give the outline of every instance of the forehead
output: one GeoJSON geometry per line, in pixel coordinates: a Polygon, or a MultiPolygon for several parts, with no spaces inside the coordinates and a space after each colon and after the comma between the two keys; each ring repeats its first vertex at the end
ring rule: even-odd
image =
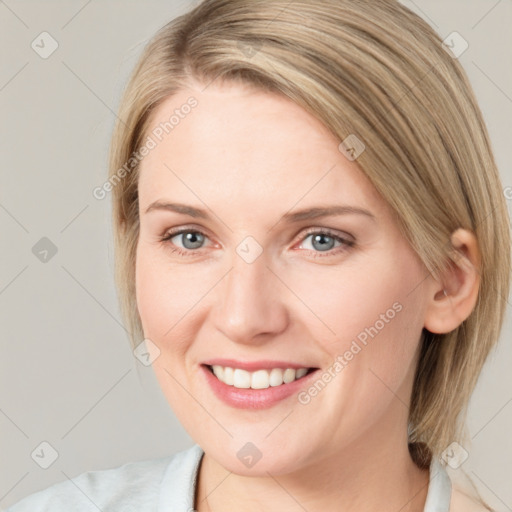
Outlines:
{"type": "Polygon", "coordinates": [[[276,201],[289,208],[306,195],[313,200],[324,198],[332,201],[350,201],[378,206],[380,196],[355,162],[348,160],[338,149],[340,141],[317,119],[291,100],[279,95],[233,84],[212,85],[208,87],[198,86],[183,90],[165,100],[153,113],[147,134],[156,140],[156,145],[142,161],[139,182],[141,203],[147,203],[168,192],[178,191],[196,199],[213,197],[222,202],[246,207],[250,204],[254,207],[276,201]]]}

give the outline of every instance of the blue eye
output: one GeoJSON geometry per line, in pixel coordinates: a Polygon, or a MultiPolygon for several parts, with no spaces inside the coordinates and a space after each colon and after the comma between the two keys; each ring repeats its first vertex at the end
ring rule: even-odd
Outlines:
{"type": "MultiPolygon", "coordinates": [[[[313,253],[314,257],[335,255],[346,250],[355,245],[354,241],[343,237],[329,230],[316,228],[315,230],[311,229],[306,235],[301,238],[302,242],[300,248],[305,249],[313,253]]],[[[197,230],[187,228],[168,233],[160,240],[170,246],[171,251],[184,256],[189,256],[194,255],[201,250],[208,239],[207,235],[197,230]]]]}
{"type": "Polygon", "coordinates": [[[187,232],[183,232],[175,236],[180,236],[183,244],[184,248],[193,250],[199,248],[204,242],[204,238],[205,238],[203,234],[198,232],[189,231],[187,232]]]}
{"type": "Polygon", "coordinates": [[[304,247],[316,253],[323,253],[327,256],[343,251],[354,245],[353,241],[342,237],[327,230],[321,230],[317,229],[308,233],[301,245],[307,245],[306,240],[311,239],[309,243],[309,247],[304,247]]]}
{"type": "Polygon", "coordinates": [[[307,236],[305,240],[308,238],[312,237],[311,244],[314,249],[322,252],[330,250],[334,247],[337,240],[333,237],[329,235],[322,233],[317,233],[315,234],[311,234],[307,236]]]}
{"type": "Polygon", "coordinates": [[[205,240],[207,238],[205,234],[199,231],[187,229],[182,230],[177,232],[167,234],[162,240],[164,242],[169,242],[176,246],[176,243],[171,241],[175,238],[181,240],[182,246],[177,246],[176,250],[181,253],[184,252],[193,252],[201,247],[205,240]],[[183,251],[184,248],[187,251],[183,251]]]}

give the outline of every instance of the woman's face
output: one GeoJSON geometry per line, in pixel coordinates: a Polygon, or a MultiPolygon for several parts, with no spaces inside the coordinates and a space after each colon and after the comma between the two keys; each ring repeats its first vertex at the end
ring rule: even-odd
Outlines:
{"type": "Polygon", "coordinates": [[[320,122],[288,99],[236,85],[214,85],[193,87],[170,98],[155,111],[149,133],[157,144],[142,161],[139,185],[140,236],[137,249],[136,278],[137,303],[145,335],[161,352],[152,365],[166,398],[191,437],[222,466],[238,474],[285,474],[359,449],[373,450],[389,439],[405,445],[408,407],[417,351],[427,305],[427,271],[403,237],[387,205],[354,162],[338,149],[339,142],[320,122]],[[182,108],[192,96],[194,108],[182,108]],[[209,370],[214,364],[221,381],[209,370]],[[175,114],[171,130],[168,119],[175,114]]]}

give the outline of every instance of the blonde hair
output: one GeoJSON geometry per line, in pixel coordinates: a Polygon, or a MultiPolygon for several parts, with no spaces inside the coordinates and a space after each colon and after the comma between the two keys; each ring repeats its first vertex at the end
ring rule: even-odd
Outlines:
{"type": "Polygon", "coordinates": [[[144,337],[136,303],[135,286],[135,258],[139,231],[138,178],[139,160],[133,159],[148,133],[152,114],[162,101],[196,81],[206,86],[216,80],[234,82],[285,95],[319,119],[341,141],[353,133],[366,147],[356,162],[393,209],[402,232],[432,274],[438,277],[454,257],[449,237],[458,227],[474,231],[481,252],[480,287],[477,303],[471,315],[454,331],[440,335],[424,330],[410,405],[409,431],[411,455],[418,466],[424,467],[462,434],[467,405],[487,355],[499,337],[509,291],[510,273],[509,219],[500,180],[482,115],[461,65],[442,46],[442,41],[426,22],[394,0],[294,0],[205,0],[191,11],[175,19],[160,29],[144,50],[123,95],[112,140],[109,164],[113,198],[113,222],[116,258],[116,279],[122,311],[134,348],[144,337]]]}

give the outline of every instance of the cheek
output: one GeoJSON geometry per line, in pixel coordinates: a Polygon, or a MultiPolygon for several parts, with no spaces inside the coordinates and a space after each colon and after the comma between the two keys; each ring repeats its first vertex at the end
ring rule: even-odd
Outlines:
{"type": "Polygon", "coordinates": [[[136,272],[136,291],[137,305],[145,336],[155,343],[161,351],[161,355],[155,363],[163,366],[176,368],[185,356],[205,318],[208,306],[208,294],[219,277],[207,266],[198,266],[193,269],[187,268],[187,264],[172,264],[164,250],[156,250],[143,240],[137,247],[136,272]]]}
{"type": "Polygon", "coordinates": [[[166,339],[171,338],[180,321],[192,307],[200,292],[193,281],[185,279],[182,271],[173,271],[162,256],[143,243],[139,243],[136,262],[136,291],[137,305],[146,337],[150,339],[162,349],[166,339]]]}
{"type": "Polygon", "coordinates": [[[155,342],[161,338],[163,334],[171,325],[172,318],[166,316],[165,305],[168,301],[168,288],[156,262],[151,259],[147,251],[139,244],[137,251],[136,268],[136,297],[138,310],[144,330],[145,336],[155,342]]]}
{"type": "Polygon", "coordinates": [[[288,277],[293,286],[293,290],[298,298],[311,312],[301,316],[319,335],[319,339],[323,339],[328,345],[341,343],[360,334],[363,342],[365,329],[375,325],[380,333],[402,315],[405,305],[412,300],[407,295],[413,287],[406,284],[411,281],[404,273],[398,275],[396,270],[383,262],[371,268],[367,265],[350,265],[336,269],[329,267],[312,272],[296,272],[288,277]]]}
{"type": "MultiPolygon", "coordinates": [[[[152,363],[153,370],[162,390],[172,409],[176,412],[187,410],[188,397],[178,382],[187,387],[186,356],[191,337],[191,329],[190,318],[193,318],[193,305],[198,299],[194,286],[178,271],[173,272],[166,263],[165,258],[143,243],[139,243],[137,250],[136,269],[136,292],[137,306],[143,328],[145,338],[150,339],[159,349],[158,357],[152,363]]],[[[180,421],[187,426],[188,414],[180,415],[180,421]]]]}
{"type": "Polygon", "coordinates": [[[343,379],[359,385],[362,379],[376,380],[370,369],[380,376],[393,389],[397,389],[407,374],[413,361],[423,326],[423,315],[424,308],[421,286],[411,293],[424,276],[415,256],[395,250],[388,253],[394,257],[380,259],[366,264],[359,262],[336,269],[327,267],[314,273],[297,272],[291,281],[295,283],[294,290],[311,311],[300,315],[315,339],[319,341],[331,361],[342,358],[347,370],[343,379]]]}
{"type": "Polygon", "coordinates": [[[408,395],[412,381],[416,352],[422,328],[422,298],[420,289],[410,293],[416,283],[418,267],[413,262],[400,270],[397,263],[382,261],[378,264],[356,266],[322,274],[317,272],[314,277],[296,274],[296,292],[319,318],[306,311],[302,316],[309,329],[327,356],[327,368],[323,373],[329,384],[305,391],[312,404],[305,407],[316,407],[318,411],[326,411],[329,419],[325,419],[324,434],[344,443],[354,439],[377,423],[391,411],[403,414],[409,399],[408,395]]]}

